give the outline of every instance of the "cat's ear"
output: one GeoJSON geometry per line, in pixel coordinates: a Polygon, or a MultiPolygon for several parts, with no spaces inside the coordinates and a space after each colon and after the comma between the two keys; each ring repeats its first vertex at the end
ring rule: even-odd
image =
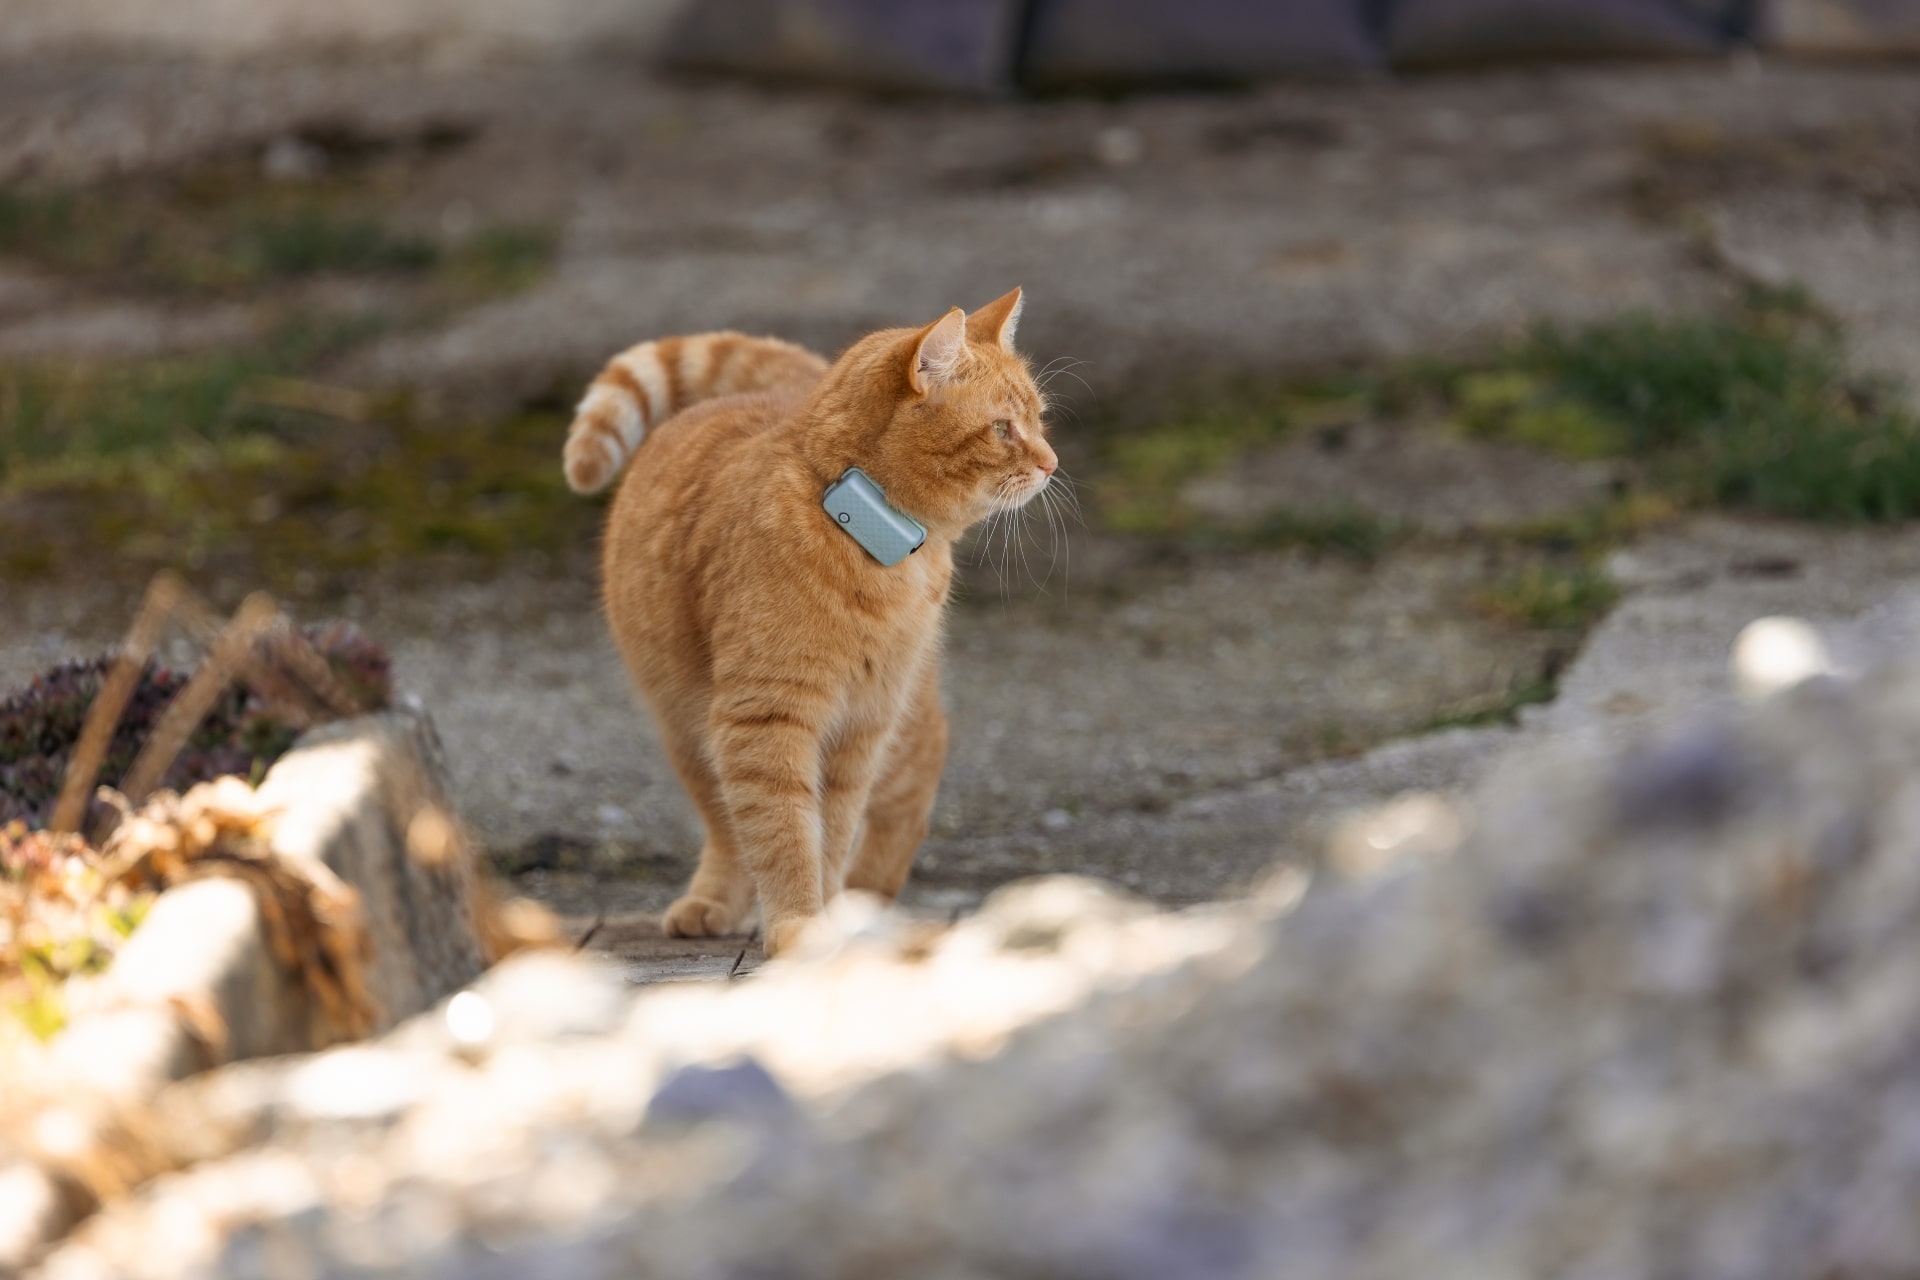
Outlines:
{"type": "Polygon", "coordinates": [[[966,333],[966,315],[956,306],[944,316],[921,331],[911,345],[908,370],[908,381],[914,391],[924,395],[936,385],[951,379],[965,353],[966,333]]]}
{"type": "Polygon", "coordinates": [[[966,326],[969,337],[974,341],[984,343],[994,342],[1007,352],[1012,352],[1014,337],[1023,306],[1023,291],[1017,286],[1009,293],[977,310],[968,318],[966,326]]]}

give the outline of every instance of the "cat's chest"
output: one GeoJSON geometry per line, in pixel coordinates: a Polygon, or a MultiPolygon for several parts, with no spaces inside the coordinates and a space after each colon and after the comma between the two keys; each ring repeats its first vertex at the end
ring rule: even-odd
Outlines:
{"type": "Polygon", "coordinates": [[[857,629],[877,639],[907,643],[937,634],[945,607],[951,569],[938,563],[918,564],[915,556],[890,569],[884,576],[871,577],[855,586],[851,594],[849,614],[857,629]]]}
{"type": "Polygon", "coordinates": [[[925,654],[938,641],[952,568],[932,556],[922,565],[916,555],[894,567],[886,576],[864,582],[853,592],[846,615],[862,659],[855,674],[856,683],[886,688],[899,685],[916,673],[925,654]]]}

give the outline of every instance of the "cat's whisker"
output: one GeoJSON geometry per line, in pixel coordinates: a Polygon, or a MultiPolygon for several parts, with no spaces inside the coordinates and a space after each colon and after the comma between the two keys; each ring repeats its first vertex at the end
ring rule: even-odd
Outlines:
{"type": "Polygon", "coordinates": [[[1052,380],[1064,373],[1068,373],[1078,366],[1084,365],[1089,362],[1070,356],[1060,356],[1049,362],[1035,377],[1035,382],[1043,388],[1052,380]]]}
{"type": "Polygon", "coordinates": [[[1081,374],[1077,372],[1075,366],[1084,365],[1086,361],[1075,361],[1071,364],[1063,365],[1057,368],[1050,366],[1036,381],[1043,390],[1047,389],[1054,380],[1061,377],[1070,377],[1077,381],[1091,395],[1092,387],[1081,374]]]}
{"type": "Polygon", "coordinates": [[[1007,527],[1013,518],[1014,504],[1013,486],[1015,477],[1002,477],[989,499],[989,513],[982,536],[981,555],[989,565],[994,567],[1000,582],[1004,605],[1008,596],[1008,571],[1010,557],[1006,547],[1007,527]],[[996,531],[1000,536],[1002,545],[1000,562],[995,566],[993,558],[993,544],[996,531]]]}
{"type": "Polygon", "coordinates": [[[1064,509],[1056,514],[1055,506],[1057,497],[1051,490],[1051,485],[1040,492],[1050,531],[1050,550],[1053,556],[1062,561],[1063,581],[1063,600],[1070,589],[1070,561],[1071,543],[1067,528],[1064,509]]]}
{"type": "Polygon", "coordinates": [[[1004,608],[1010,599],[1010,588],[1011,564],[1019,519],[1019,510],[1012,490],[1015,478],[1008,477],[1003,479],[1001,486],[1006,495],[1006,516],[1002,522],[1002,548],[1001,581],[1004,608]]]}
{"type": "Polygon", "coordinates": [[[1079,374],[1070,370],[1062,371],[1065,376],[1071,377],[1080,384],[1087,394],[1092,395],[1093,389],[1090,384],[1079,374]]]}
{"type": "Polygon", "coordinates": [[[1077,491],[1077,482],[1062,470],[1056,470],[1049,485],[1049,491],[1055,491],[1062,504],[1063,515],[1070,511],[1073,516],[1084,528],[1086,523],[1077,491]]]}
{"type": "Polygon", "coordinates": [[[989,498],[987,517],[983,522],[973,561],[976,566],[982,562],[992,565],[992,546],[996,526],[1011,508],[1011,477],[1004,477],[989,498]]]}
{"type": "Polygon", "coordinates": [[[1026,552],[1026,517],[1029,509],[1023,505],[1021,509],[1017,542],[1022,565],[1028,579],[1040,590],[1044,591],[1045,582],[1036,578],[1026,552]]]}
{"type": "Polygon", "coordinates": [[[1004,513],[996,507],[982,525],[974,561],[976,566],[984,565],[995,570],[998,575],[999,569],[995,561],[994,546],[1000,519],[1004,513]]]}
{"type": "Polygon", "coordinates": [[[1053,574],[1059,565],[1058,533],[1053,513],[1044,489],[1037,495],[1040,500],[1038,505],[1042,515],[1047,522],[1049,537],[1049,555],[1048,566],[1042,581],[1043,592],[1046,585],[1050,584],[1053,574]]]}
{"type": "Polygon", "coordinates": [[[972,549],[971,566],[977,567],[987,559],[987,549],[990,545],[993,525],[998,513],[997,498],[990,496],[987,514],[979,524],[972,549]]]}

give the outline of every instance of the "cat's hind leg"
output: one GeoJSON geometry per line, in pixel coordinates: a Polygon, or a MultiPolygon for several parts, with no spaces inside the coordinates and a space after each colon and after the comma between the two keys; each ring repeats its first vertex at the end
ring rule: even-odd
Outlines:
{"type": "Polygon", "coordinates": [[[669,756],[701,818],[706,833],[698,865],[686,892],[669,907],[661,923],[668,936],[683,937],[721,936],[739,930],[754,902],[753,882],[733,840],[718,781],[702,750],[663,724],[662,734],[669,756]]]}
{"type": "Polygon", "coordinates": [[[929,829],[930,817],[947,753],[949,727],[940,703],[938,665],[930,661],[911,706],[893,740],[869,798],[862,831],[846,880],[846,887],[876,893],[888,898],[897,897],[908,877],[915,856],[929,829]]]}

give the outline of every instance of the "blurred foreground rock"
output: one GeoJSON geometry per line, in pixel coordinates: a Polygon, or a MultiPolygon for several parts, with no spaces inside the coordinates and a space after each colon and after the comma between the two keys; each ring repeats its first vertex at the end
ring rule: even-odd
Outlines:
{"type": "MultiPolygon", "coordinates": [[[[449,815],[442,748],[424,712],[390,710],[312,729],[270,770],[257,792],[226,778],[253,811],[267,816],[267,846],[252,865],[236,853],[205,859],[231,868],[169,885],[106,973],[68,984],[68,1025],[43,1048],[32,1042],[0,1057],[0,1275],[7,1275],[104,1200],[181,1159],[170,1146],[150,1140],[146,1110],[157,1090],[217,1064],[312,1050],[391,1028],[480,976],[498,939],[501,911],[477,882],[479,869],[449,815]]],[[[195,800],[220,789],[206,784],[181,801],[178,822],[212,824],[195,800]]],[[[162,799],[126,825],[157,824],[171,802],[162,799]]]]}
{"type": "Polygon", "coordinates": [[[608,972],[549,954],[503,965],[470,994],[372,1044],[296,1061],[238,1066],[174,1089],[161,1100],[159,1134],[191,1167],[95,1219],[41,1270],[44,1277],[304,1274],[778,1276],[1871,1276],[1907,1274],[1920,1248],[1920,779],[1920,669],[1845,682],[1818,676],[1759,705],[1685,720],[1621,749],[1588,742],[1510,762],[1485,790],[1472,821],[1442,801],[1406,802],[1350,833],[1338,863],[1370,877],[1312,885],[1284,872],[1252,904],[1165,915],[1072,880],[1020,885],[945,933],[847,909],[839,944],[736,985],[627,993],[608,972]]]}

